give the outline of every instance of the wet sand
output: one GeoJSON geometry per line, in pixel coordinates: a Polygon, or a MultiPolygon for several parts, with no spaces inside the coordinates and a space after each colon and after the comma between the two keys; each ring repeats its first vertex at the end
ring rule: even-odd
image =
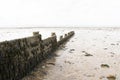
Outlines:
{"type": "Polygon", "coordinates": [[[70,39],[67,43],[59,48],[54,54],[56,54],[57,55],[46,60],[35,68],[35,70],[34,70],[24,78],[21,80],[120,80],[120,30],[95,30],[81,29],[77,30],[76,28],[75,32],[75,36],[70,39]]]}

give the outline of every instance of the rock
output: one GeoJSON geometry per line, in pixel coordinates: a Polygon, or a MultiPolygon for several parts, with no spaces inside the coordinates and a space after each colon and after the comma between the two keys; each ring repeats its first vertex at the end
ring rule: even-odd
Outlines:
{"type": "Polygon", "coordinates": [[[85,53],[85,56],[94,56],[91,54],[85,53]]]}
{"type": "Polygon", "coordinates": [[[75,51],[75,49],[70,49],[70,51],[75,51]]]}
{"type": "Polygon", "coordinates": [[[106,78],[109,80],[116,80],[116,77],[114,75],[110,75],[106,78]]]}
{"type": "Polygon", "coordinates": [[[113,43],[111,43],[111,45],[116,45],[113,43]]]}
{"type": "Polygon", "coordinates": [[[93,56],[93,55],[86,52],[87,51],[82,51],[82,53],[85,53],[85,56],[93,56]]]}
{"type": "Polygon", "coordinates": [[[111,67],[107,64],[101,64],[101,67],[104,68],[108,68],[111,67]]]}
{"type": "Polygon", "coordinates": [[[69,61],[63,61],[66,63],[73,64],[69,61]]]}
{"type": "Polygon", "coordinates": [[[74,53],[72,52],[76,50],[74,49],[70,49],[69,53],[74,53]]]}
{"type": "Polygon", "coordinates": [[[86,51],[82,51],[82,53],[86,53],[86,51]]]}
{"type": "Polygon", "coordinates": [[[104,48],[104,50],[107,50],[109,48],[104,48]]]}

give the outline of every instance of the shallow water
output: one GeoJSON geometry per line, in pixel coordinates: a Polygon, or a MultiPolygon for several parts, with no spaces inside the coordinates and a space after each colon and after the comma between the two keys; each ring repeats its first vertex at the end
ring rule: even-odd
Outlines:
{"type": "MultiPolygon", "coordinates": [[[[41,29],[30,29],[18,30],[16,34],[18,35],[24,31],[27,34],[23,36],[24,33],[19,36],[20,37],[24,37],[29,35],[33,35],[31,33],[34,31],[40,31],[40,33],[44,36],[43,38],[49,37],[51,32],[56,32],[56,33],[59,37],[60,35],[70,31],[73,30],[75,31],[75,36],[71,38],[68,42],[56,51],[55,54],[57,54],[57,56],[51,58],[45,61],[36,67],[29,75],[22,79],[25,80],[115,80],[113,79],[106,78],[112,75],[116,78],[116,80],[120,80],[120,36],[120,30],[116,30],[111,28],[109,29],[92,29],[70,28],[53,28],[49,29],[43,28],[41,29]],[[105,64],[109,66],[110,67],[103,67],[100,65],[105,64]],[[86,54],[90,54],[92,56],[86,56],[86,54]]],[[[12,34],[13,29],[10,33],[12,34]]]]}

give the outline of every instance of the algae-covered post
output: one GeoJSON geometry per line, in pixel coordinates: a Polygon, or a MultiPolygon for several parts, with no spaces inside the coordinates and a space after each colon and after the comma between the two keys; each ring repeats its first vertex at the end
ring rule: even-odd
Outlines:
{"type": "Polygon", "coordinates": [[[54,32],[50,34],[52,35],[46,39],[42,40],[41,38],[41,34],[38,33],[40,32],[33,32],[33,36],[20,39],[13,40],[9,41],[1,42],[0,45],[0,80],[18,80],[25,76],[28,73],[40,62],[45,58],[47,57],[45,56],[52,54],[51,52],[55,50],[56,50],[56,49],[59,45],[63,43],[73,35],[73,32],[70,32],[69,35],[65,34],[65,37],[61,36],[59,41],[57,42],[56,34],[54,32]]]}
{"type": "Polygon", "coordinates": [[[55,32],[53,32],[52,31],[51,36],[56,36],[55,32]]]}
{"type": "Polygon", "coordinates": [[[33,32],[33,36],[38,36],[41,41],[42,39],[42,38],[41,34],[39,34],[38,30],[37,32],[33,32]]]}
{"type": "Polygon", "coordinates": [[[57,41],[57,37],[55,32],[52,32],[51,35],[52,38],[53,36],[54,40],[52,43],[52,45],[53,49],[51,50],[55,50],[57,47],[58,46],[57,41]]]}
{"type": "Polygon", "coordinates": [[[64,39],[63,38],[63,36],[60,36],[60,40],[64,39]]]}
{"type": "Polygon", "coordinates": [[[67,34],[65,34],[65,37],[67,37],[67,34]]]}
{"type": "Polygon", "coordinates": [[[39,35],[39,32],[33,32],[33,36],[39,35]]]}

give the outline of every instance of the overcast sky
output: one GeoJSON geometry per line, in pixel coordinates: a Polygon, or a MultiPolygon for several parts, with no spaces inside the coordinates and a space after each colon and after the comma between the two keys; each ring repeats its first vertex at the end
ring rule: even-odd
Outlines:
{"type": "Polygon", "coordinates": [[[54,27],[57,26],[57,27],[62,26],[99,26],[120,26],[120,0],[0,0],[0,27],[23,27],[28,26],[28,27],[32,26],[33,27],[54,26],[54,27]]]}

